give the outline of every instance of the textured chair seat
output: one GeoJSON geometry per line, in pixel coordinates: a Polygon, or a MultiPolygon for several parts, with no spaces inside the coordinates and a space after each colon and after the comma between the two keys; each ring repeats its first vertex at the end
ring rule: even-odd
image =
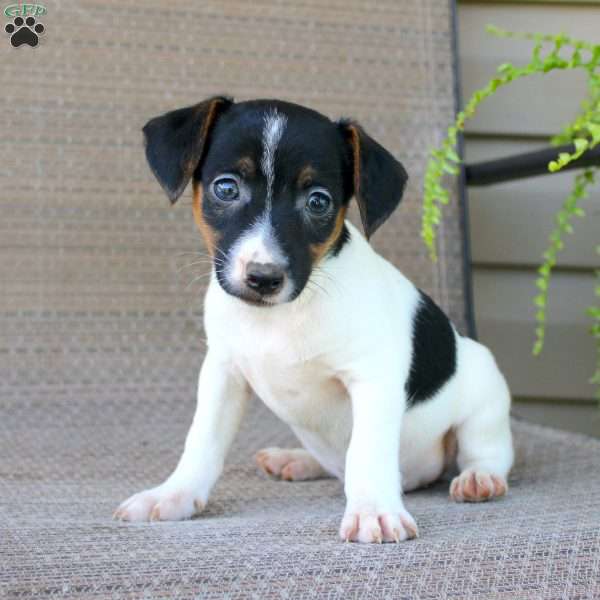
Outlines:
{"type": "Polygon", "coordinates": [[[15,405],[1,405],[3,418],[0,423],[2,492],[0,498],[0,597],[255,598],[530,598],[593,599],[600,596],[599,441],[516,421],[517,462],[508,497],[488,504],[457,504],[449,502],[447,481],[407,495],[406,504],[419,523],[421,538],[406,543],[368,546],[339,542],[337,532],[344,505],[342,485],[335,478],[302,483],[270,480],[256,469],[252,453],[267,445],[296,446],[292,433],[257,402],[247,416],[223,476],[203,516],[179,523],[124,524],[111,521],[111,512],[126,495],[160,481],[175,464],[194,408],[181,389],[168,403],[157,391],[137,400],[120,396],[81,396],[77,401],[30,398],[15,405]]]}

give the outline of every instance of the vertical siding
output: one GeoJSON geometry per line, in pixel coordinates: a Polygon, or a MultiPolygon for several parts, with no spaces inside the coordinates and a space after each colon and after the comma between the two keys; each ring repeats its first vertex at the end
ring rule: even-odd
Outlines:
{"type": "MultiPolygon", "coordinates": [[[[594,368],[594,345],[588,333],[589,323],[584,314],[585,307],[593,302],[594,269],[600,266],[594,248],[600,241],[600,187],[596,187],[585,204],[589,218],[575,223],[575,235],[568,238],[552,283],[546,350],[540,359],[531,356],[534,325],[531,299],[535,293],[535,269],[546,246],[554,215],[569,191],[573,174],[564,173],[481,188],[471,188],[469,192],[476,314],[480,339],[494,350],[516,396],[580,399],[591,399],[595,389],[587,382],[594,368]]],[[[548,139],[575,115],[585,91],[585,78],[579,73],[558,73],[516,82],[482,105],[478,115],[468,126],[465,146],[466,160],[473,162],[533,150],[547,145],[548,139]]],[[[524,63],[529,55],[530,44],[522,41],[495,39],[485,32],[485,25],[492,24],[514,31],[565,32],[573,36],[600,42],[600,6],[585,5],[469,3],[459,5],[459,48],[462,77],[462,93],[464,100],[493,75],[496,67],[503,62],[524,63]]]]}

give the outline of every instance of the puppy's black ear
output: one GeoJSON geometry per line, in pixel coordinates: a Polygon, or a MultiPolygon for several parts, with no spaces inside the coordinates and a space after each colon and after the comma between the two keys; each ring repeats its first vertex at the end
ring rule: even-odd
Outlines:
{"type": "Polygon", "coordinates": [[[404,191],[408,176],[403,166],[384,148],[368,135],[364,131],[358,124],[347,120],[343,120],[338,123],[349,147],[352,167],[352,181],[353,193],[358,205],[365,234],[368,239],[391,214],[400,202],[404,191]]]}
{"type": "Polygon", "coordinates": [[[218,96],[206,100],[196,105],[172,111],[150,120],[143,128],[146,146],[146,156],[151,169],[172,203],[179,198],[202,159],[206,148],[206,142],[217,116],[232,104],[232,100],[224,97],[218,96]]]}

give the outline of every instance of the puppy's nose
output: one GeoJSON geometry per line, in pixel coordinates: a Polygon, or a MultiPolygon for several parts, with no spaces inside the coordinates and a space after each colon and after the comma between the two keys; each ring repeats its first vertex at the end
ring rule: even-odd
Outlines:
{"type": "Polygon", "coordinates": [[[258,293],[263,296],[272,295],[278,292],[283,286],[285,275],[283,268],[271,263],[261,263],[251,262],[247,264],[245,282],[247,286],[258,293]]]}

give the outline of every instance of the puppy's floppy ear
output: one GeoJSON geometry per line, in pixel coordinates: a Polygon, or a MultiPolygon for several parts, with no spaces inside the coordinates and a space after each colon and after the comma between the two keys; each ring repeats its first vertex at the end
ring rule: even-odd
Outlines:
{"type": "Polygon", "coordinates": [[[408,176],[403,166],[384,148],[368,135],[364,131],[357,123],[342,119],[338,124],[350,149],[353,193],[357,201],[365,234],[368,239],[390,215],[398,205],[402,197],[408,176]]]}
{"type": "Polygon", "coordinates": [[[232,99],[218,96],[206,100],[196,105],[175,110],[150,120],[143,128],[146,147],[146,156],[151,169],[172,203],[179,198],[202,159],[206,148],[206,142],[217,116],[232,104],[232,99]]]}

